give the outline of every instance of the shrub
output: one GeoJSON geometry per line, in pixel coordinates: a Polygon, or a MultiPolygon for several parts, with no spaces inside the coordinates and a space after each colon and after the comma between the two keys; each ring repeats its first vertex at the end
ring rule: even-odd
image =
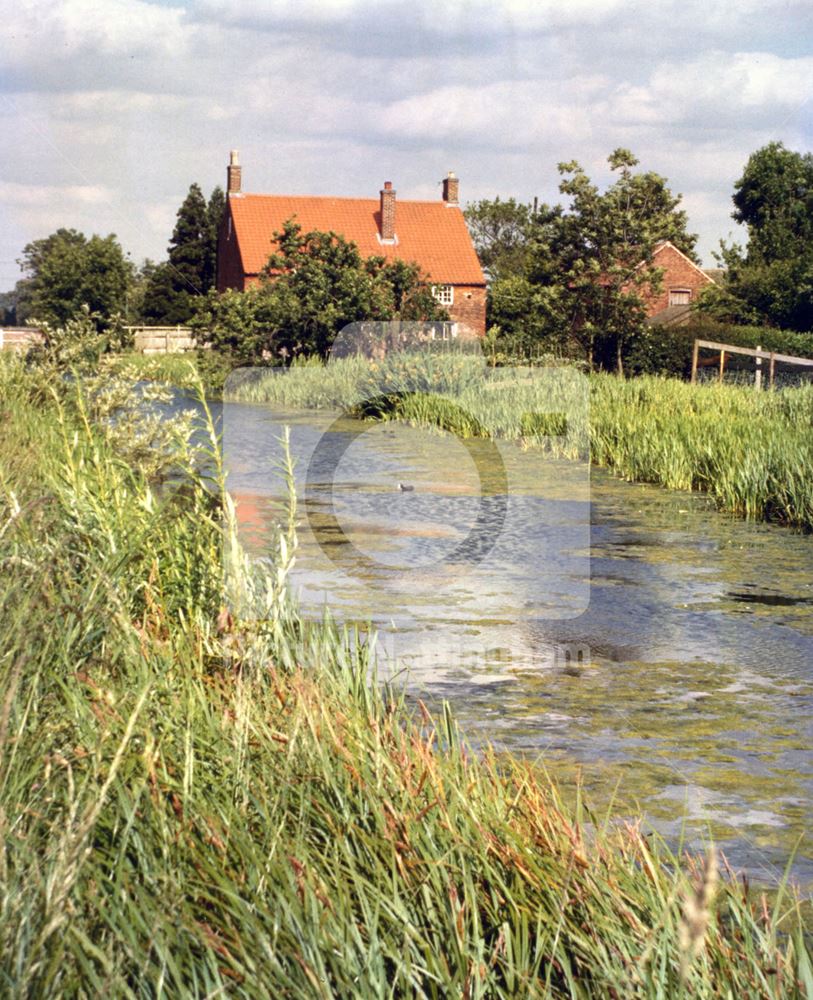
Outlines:
{"type": "MultiPolygon", "coordinates": [[[[710,320],[697,318],[687,325],[678,327],[648,326],[641,336],[632,346],[627,358],[629,370],[632,374],[658,374],[688,377],[691,370],[694,339],[704,339],[753,349],[760,347],[764,350],[801,357],[813,358],[813,334],[788,331],[762,326],[748,326],[718,323],[710,320]]],[[[754,362],[746,361],[747,366],[750,371],[754,362]]]]}

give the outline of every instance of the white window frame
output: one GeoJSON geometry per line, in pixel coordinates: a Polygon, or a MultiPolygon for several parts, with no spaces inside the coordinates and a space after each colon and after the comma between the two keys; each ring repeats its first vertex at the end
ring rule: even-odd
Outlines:
{"type": "Polygon", "coordinates": [[[432,340],[450,341],[457,338],[458,332],[456,322],[442,321],[444,322],[433,323],[430,335],[432,340]]]}
{"type": "Polygon", "coordinates": [[[454,286],[450,284],[445,284],[441,285],[431,285],[431,291],[432,295],[439,304],[446,306],[450,306],[454,304],[454,286]]]}
{"type": "Polygon", "coordinates": [[[685,305],[690,304],[692,296],[692,290],[684,287],[678,288],[670,288],[668,293],[669,295],[669,306],[678,305],[685,305]],[[673,295],[683,295],[687,296],[687,302],[672,302],[673,295]]]}

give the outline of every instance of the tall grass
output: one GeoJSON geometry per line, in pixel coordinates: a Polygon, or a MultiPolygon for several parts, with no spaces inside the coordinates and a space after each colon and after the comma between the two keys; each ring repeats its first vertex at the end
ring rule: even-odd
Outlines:
{"type": "Polygon", "coordinates": [[[691,385],[673,379],[646,377],[625,381],[603,373],[590,376],[589,423],[577,426],[588,414],[577,410],[571,434],[563,438],[544,414],[568,409],[568,382],[547,382],[535,368],[483,369],[476,359],[398,356],[374,363],[355,358],[293,370],[281,377],[258,376],[234,390],[235,398],[292,407],[336,406],[361,415],[403,419],[422,426],[439,426],[462,436],[486,434],[544,446],[560,457],[574,458],[589,439],[590,459],[629,480],[657,483],[674,489],[705,491],[714,497],[722,509],[748,518],[776,520],[807,529],[813,528],[813,386],[772,392],[727,385],[691,385]]]}
{"type": "Polygon", "coordinates": [[[813,386],[762,393],[750,388],[714,385],[695,386],[672,380],[651,378],[622,382],[606,376],[593,379],[591,415],[591,444],[593,460],[615,470],[627,479],[659,483],[674,489],[701,490],[710,493],[724,509],[748,518],[777,520],[809,529],[813,527],[813,386]]]}
{"type": "Polygon", "coordinates": [[[313,996],[370,997],[813,997],[813,972],[795,901],[782,891],[768,904],[727,878],[717,887],[713,863],[676,857],[637,828],[592,815],[581,801],[569,810],[544,774],[525,762],[467,753],[449,713],[411,712],[397,694],[370,683],[367,648],[329,624],[309,626],[299,618],[284,582],[295,542],[283,510],[273,566],[252,568],[233,545],[234,521],[219,471],[213,428],[203,477],[198,455],[179,447],[173,479],[140,460],[144,443],[113,434],[109,419],[88,419],[95,403],[81,382],[44,388],[16,364],[0,366],[4,434],[0,440],[0,991],[8,997],[313,996]],[[234,572],[223,576],[224,543],[234,572]]]}

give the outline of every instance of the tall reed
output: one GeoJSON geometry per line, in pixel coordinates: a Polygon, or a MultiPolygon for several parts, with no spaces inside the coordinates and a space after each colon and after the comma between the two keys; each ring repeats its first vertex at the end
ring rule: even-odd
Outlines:
{"type": "Polygon", "coordinates": [[[568,400],[551,399],[552,384],[528,368],[485,369],[474,357],[396,356],[377,363],[354,358],[292,370],[282,377],[259,377],[235,390],[235,398],[287,407],[336,407],[364,415],[401,419],[421,426],[438,426],[464,437],[486,434],[544,447],[563,458],[577,457],[574,443],[589,439],[590,460],[631,481],[649,482],[680,490],[699,490],[711,494],[722,509],[747,518],[776,520],[805,529],[813,529],[813,386],[772,392],[719,384],[692,385],[668,378],[646,377],[625,381],[603,373],[589,376],[590,402],[588,426],[563,439],[543,417],[568,400]]]}
{"type": "Polygon", "coordinates": [[[206,462],[179,442],[170,479],[139,459],[143,443],[112,434],[109,419],[88,419],[94,402],[81,382],[44,391],[31,374],[4,360],[0,365],[4,420],[0,460],[0,994],[11,997],[311,996],[618,997],[813,997],[811,963],[795,901],[781,890],[767,907],[728,877],[712,895],[699,864],[673,856],[654,838],[590,813],[583,801],[568,809],[545,774],[525,762],[467,752],[448,709],[437,718],[408,708],[397,692],[372,684],[369,648],[329,623],[309,625],[300,619],[284,585],[295,541],[283,513],[273,564],[256,568],[228,544],[231,573],[224,576],[223,547],[234,531],[211,422],[206,462]]]}

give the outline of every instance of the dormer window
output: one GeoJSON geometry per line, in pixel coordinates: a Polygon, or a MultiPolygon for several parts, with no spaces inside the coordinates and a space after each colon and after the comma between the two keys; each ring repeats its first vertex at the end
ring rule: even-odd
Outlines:
{"type": "Polygon", "coordinates": [[[444,285],[433,285],[431,289],[432,295],[438,303],[445,306],[449,306],[453,305],[454,299],[454,285],[446,284],[444,285]]]}

